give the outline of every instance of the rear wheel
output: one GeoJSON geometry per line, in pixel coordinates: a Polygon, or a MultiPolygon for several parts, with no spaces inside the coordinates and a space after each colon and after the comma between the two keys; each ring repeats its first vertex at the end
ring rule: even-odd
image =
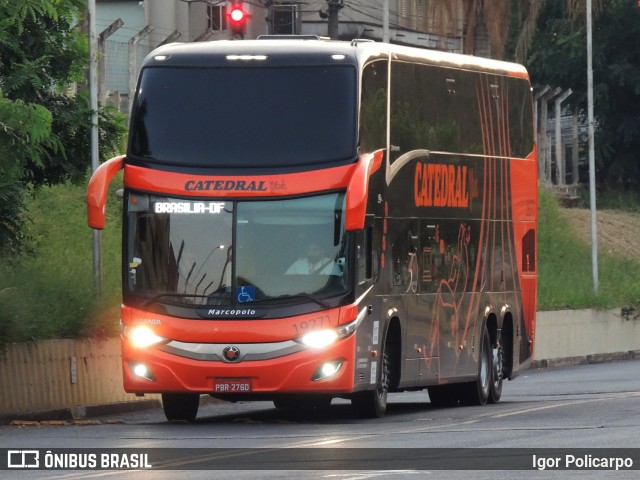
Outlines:
{"type": "Polygon", "coordinates": [[[492,371],[493,355],[491,347],[489,334],[485,325],[483,333],[482,340],[480,344],[480,353],[478,365],[478,373],[475,381],[464,383],[460,385],[460,402],[464,405],[485,405],[489,399],[492,381],[492,371]]]}
{"type": "Polygon", "coordinates": [[[162,398],[163,410],[168,421],[178,421],[193,422],[197,415],[199,404],[200,394],[172,393],[163,393],[162,398]]]}
{"type": "Polygon", "coordinates": [[[386,344],[382,353],[381,370],[380,379],[376,389],[358,392],[351,398],[352,406],[359,417],[364,418],[380,418],[384,416],[387,406],[387,398],[389,389],[390,375],[390,360],[386,344]]]}

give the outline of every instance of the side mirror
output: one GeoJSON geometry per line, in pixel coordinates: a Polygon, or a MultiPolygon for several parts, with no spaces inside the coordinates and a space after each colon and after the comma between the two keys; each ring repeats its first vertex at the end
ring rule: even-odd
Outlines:
{"type": "Polygon", "coordinates": [[[104,229],[106,210],[106,203],[108,187],[116,173],[123,168],[125,155],[121,155],[113,158],[100,165],[93,174],[89,182],[87,190],[87,219],[89,227],[100,230],[104,229]]]}

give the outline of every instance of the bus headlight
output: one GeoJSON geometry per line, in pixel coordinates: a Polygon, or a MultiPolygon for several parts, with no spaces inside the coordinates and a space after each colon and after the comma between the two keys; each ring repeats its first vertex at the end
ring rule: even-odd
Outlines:
{"type": "Polygon", "coordinates": [[[312,331],[306,334],[301,338],[301,342],[305,345],[312,348],[319,349],[324,348],[334,343],[338,338],[338,333],[334,330],[318,330],[316,331],[312,331]]]}
{"type": "Polygon", "coordinates": [[[137,325],[139,326],[127,327],[125,329],[125,335],[129,340],[132,346],[136,348],[141,349],[166,341],[166,339],[155,334],[151,328],[145,325],[137,325]]]}
{"type": "Polygon", "coordinates": [[[316,330],[309,332],[298,339],[300,343],[311,348],[320,349],[324,348],[334,343],[336,340],[345,338],[353,334],[364,319],[368,310],[364,307],[354,321],[346,325],[341,326],[336,329],[316,330]]]}

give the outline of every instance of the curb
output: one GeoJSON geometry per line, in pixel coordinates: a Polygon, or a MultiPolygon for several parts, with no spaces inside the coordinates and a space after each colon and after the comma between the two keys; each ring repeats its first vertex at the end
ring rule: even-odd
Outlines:
{"type": "Polygon", "coordinates": [[[628,360],[640,359],[640,350],[634,350],[630,351],[610,353],[594,354],[583,356],[568,357],[560,358],[536,360],[533,361],[530,368],[540,369],[577,365],[583,365],[605,363],[628,360]]]}
{"type": "Polygon", "coordinates": [[[157,408],[161,408],[161,404],[160,400],[151,399],[131,402],[121,402],[108,404],[86,405],[78,405],[74,409],[68,408],[35,412],[17,413],[0,417],[0,425],[31,426],[60,425],[85,425],[89,424],[85,418],[92,418],[117,414],[129,413],[157,408]]]}

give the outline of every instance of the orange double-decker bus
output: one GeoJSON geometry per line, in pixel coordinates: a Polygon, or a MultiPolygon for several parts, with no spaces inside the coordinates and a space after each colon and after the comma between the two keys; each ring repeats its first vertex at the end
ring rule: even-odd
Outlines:
{"type": "Polygon", "coordinates": [[[160,393],[168,420],[194,420],[202,394],[229,400],[269,399],[278,407],[323,406],[338,397],[350,399],[358,416],[381,417],[386,410],[388,392],[426,389],[433,405],[483,404],[500,400],[504,380],[513,378],[531,362],[534,343],[536,292],[537,171],[531,91],[526,69],[516,64],[360,40],[351,43],[304,39],[260,39],[167,45],[152,51],[142,66],[133,105],[127,153],[103,164],[94,174],[88,188],[88,222],[93,229],[104,227],[106,189],[114,174],[124,168],[122,363],[125,391],[139,394],[160,393]]]}

